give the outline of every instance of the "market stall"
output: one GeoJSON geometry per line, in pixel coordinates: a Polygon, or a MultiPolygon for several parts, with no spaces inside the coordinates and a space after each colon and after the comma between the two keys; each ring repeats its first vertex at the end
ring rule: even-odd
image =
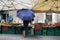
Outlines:
{"type": "MultiPolygon", "coordinates": [[[[53,13],[56,13],[58,15],[60,13],[60,1],[59,0],[38,0],[38,3],[33,7],[34,12],[36,12],[36,13],[46,13],[49,14],[49,13],[52,13],[53,14],[53,13]]],[[[49,23],[47,24],[45,22],[46,26],[57,26],[57,25],[60,26],[59,22],[55,24],[50,24],[49,23]],[[56,25],[56,24],[58,24],[56,25]],[[49,25],[48,25],[49,24],[49,25]]],[[[55,20],[57,19],[57,17],[55,17],[56,19],[55,20]]]]}

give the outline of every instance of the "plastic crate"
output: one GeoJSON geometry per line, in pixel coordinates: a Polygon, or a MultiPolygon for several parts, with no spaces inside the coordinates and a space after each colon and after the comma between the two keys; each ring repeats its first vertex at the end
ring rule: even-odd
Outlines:
{"type": "Polygon", "coordinates": [[[56,32],[55,31],[55,36],[60,36],[60,31],[56,32]]]}
{"type": "Polygon", "coordinates": [[[54,28],[48,28],[47,35],[50,36],[54,36],[54,28]]]}
{"type": "Polygon", "coordinates": [[[31,36],[31,30],[28,30],[27,32],[27,36],[31,36]]]}
{"type": "Polygon", "coordinates": [[[26,34],[27,32],[27,36],[31,36],[31,27],[28,27],[26,34]]]}
{"type": "MultiPolygon", "coordinates": [[[[8,30],[2,30],[2,34],[15,34],[15,30],[14,27],[8,27],[8,30]]],[[[3,27],[2,26],[2,28],[3,28],[3,27]]]]}
{"type": "Polygon", "coordinates": [[[15,27],[15,34],[22,34],[23,29],[21,28],[23,27],[15,27]]]}
{"type": "Polygon", "coordinates": [[[42,36],[46,36],[47,34],[47,28],[43,28],[42,32],[42,36]]]}
{"type": "Polygon", "coordinates": [[[41,30],[35,30],[34,34],[35,36],[39,36],[42,35],[41,30]]]}
{"type": "Polygon", "coordinates": [[[0,35],[2,32],[1,27],[2,27],[0,24],[0,35]]]}
{"type": "Polygon", "coordinates": [[[60,27],[56,27],[58,28],[55,28],[55,36],[60,36],[60,27]]]}

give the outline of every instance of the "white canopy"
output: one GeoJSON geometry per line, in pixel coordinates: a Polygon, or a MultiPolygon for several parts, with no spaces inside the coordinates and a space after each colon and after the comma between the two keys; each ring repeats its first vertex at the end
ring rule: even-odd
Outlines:
{"type": "Polygon", "coordinates": [[[37,2],[37,0],[0,0],[0,10],[9,10],[20,9],[25,8],[32,9],[32,8],[37,2]]]}

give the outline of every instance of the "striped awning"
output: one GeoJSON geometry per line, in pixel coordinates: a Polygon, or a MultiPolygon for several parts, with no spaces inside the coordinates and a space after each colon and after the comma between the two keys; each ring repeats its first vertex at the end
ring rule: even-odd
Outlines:
{"type": "Polygon", "coordinates": [[[25,8],[29,9],[33,9],[31,8],[35,5],[36,1],[37,0],[0,0],[0,10],[9,10],[20,9],[24,8],[27,9],[25,8]]]}
{"type": "Polygon", "coordinates": [[[38,2],[33,8],[34,11],[37,12],[55,12],[60,13],[60,0],[38,0],[38,2]]]}

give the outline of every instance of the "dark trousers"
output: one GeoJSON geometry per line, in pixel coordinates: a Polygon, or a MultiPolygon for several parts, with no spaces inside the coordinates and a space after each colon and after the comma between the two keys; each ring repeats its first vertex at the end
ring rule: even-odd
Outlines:
{"type": "Polygon", "coordinates": [[[23,21],[24,27],[24,31],[27,32],[29,21],[23,21]]]}

